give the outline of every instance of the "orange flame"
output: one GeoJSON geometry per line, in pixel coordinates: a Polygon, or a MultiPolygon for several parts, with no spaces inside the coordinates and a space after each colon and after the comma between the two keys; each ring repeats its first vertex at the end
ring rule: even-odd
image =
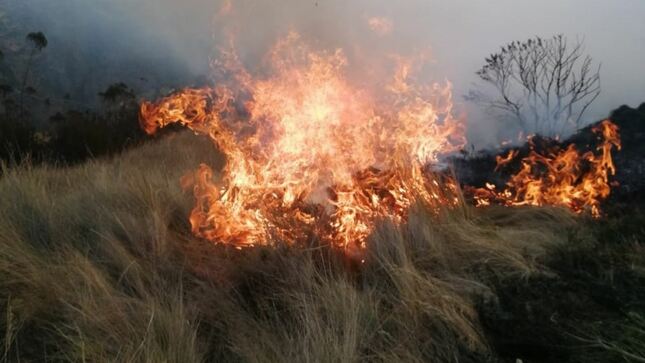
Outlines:
{"type": "Polygon", "coordinates": [[[234,52],[228,52],[215,63],[216,71],[228,73],[227,81],[214,88],[186,89],[154,103],[145,102],[141,105],[140,119],[143,129],[150,134],[171,123],[179,123],[211,138],[227,160],[220,180],[206,164],[182,179],[183,185],[193,189],[196,204],[190,217],[193,233],[211,241],[240,247],[271,243],[276,240],[291,243],[315,238],[352,252],[361,250],[378,219],[388,218],[398,222],[405,221],[410,205],[419,201],[435,208],[457,204],[457,185],[452,179],[429,170],[443,154],[459,150],[465,143],[463,124],[452,116],[451,85],[420,85],[412,81],[411,60],[397,62],[393,77],[380,94],[351,81],[344,72],[348,61],[341,50],[331,52],[311,50],[294,32],[275,44],[266,57],[268,68],[255,77],[243,67],[234,52]]]}
{"type": "MultiPolygon", "coordinates": [[[[597,149],[598,153],[588,152],[581,154],[572,143],[566,149],[542,155],[532,150],[529,155],[521,160],[521,170],[510,178],[505,189],[498,192],[493,184],[487,184],[486,188],[475,189],[474,196],[478,206],[485,206],[494,203],[510,206],[533,205],[533,206],[554,205],[564,206],[577,213],[587,210],[595,217],[601,216],[600,202],[609,196],[611,189],[608,177],[616,172],[612,157],[612,150],[621,148],[620,138],[617,125],[607,119],[593,128],[593,132],[600,135],[601,142],[597,149]]],[[[518,151],[512,151],[505,157],[497,156],[497,168],[510,163],[517,155],[518,151]]]]}
{"type": "MultiPolygon", "coordinates": [[[[459,203],[459,187],[454,179],[433,169],[444,155],[461,149],[466,144],[464,124],[452,116],[451,83],[421,85],[412,78],[426,55],[415,57],[391,56],[395,66],[384,84],[368,86],[346,74],[348,60],[342,51],[314,51],[304,43],[296,33],[290,33],[267,52],[265,66],[254,75],[243,66],[235,51],[222,51],[222,57],[213,62],[214,72],[223,76],[217,87],[186,89],[153,103],[143,101],[140,111],[140,125],[149,135],[174,122],[210,138],[228,161],[218,177],[205,163],[181,179],[182,186],[193,191],[195,202],[190,218],[193,233],[199,237],[238,248],[282,242],[290,244],[316,240],[345,250],[351,255],[358,255],[379,219],[389,219],[397,223],[405,222],[411,205],[421,202],[436,212],[459,203]]],[[[608,120],[593,129],[603,139],[596,152],[579,153],[574,145],[542,155],[533,150],[521,162],[521,170],[510,179],[504,189],[499,192],[491,182],[473,192],[478,207],[495,203],[509,206],[532,205],[562,205],[578,213],[589,209],[594,216],[600,216],[600,202],[610,194],[609,175],[616,173],[610,152],[620,148],[619,128],[608,120]]],[[[520,153],[515,150],[496,158],[497,169],[511,163],[520,153]]]]}

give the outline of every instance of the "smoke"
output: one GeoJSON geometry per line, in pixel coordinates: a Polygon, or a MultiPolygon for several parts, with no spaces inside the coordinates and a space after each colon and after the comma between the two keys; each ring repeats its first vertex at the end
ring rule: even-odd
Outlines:
{"type": "MultiPolygon", "coordinates": [[[[645,99],[645,68],[641,65],[645,55],[645,3],[639,0],[612,2],[601,0],[542,1],[404,0],[230,0],[230,8],[224,0],[6,0],[3,10],[14,23],[45,32],[50,39],[47,62],[57,64],[49,69],[51,86],[84,101],[111,82],[124,81],[146,92],[164,86],[176,87],[189,84],[209,72],[209,61],[216,53],[217,47],[227,45],[231,34],[235,36],[237,49],[244,63],[252,66],[276,40],[290,30],[296,30],[318,47],[331,49],[342,48],[351,60],[364,61],[394,53],[408,55],[430,50],[429,64],[423,69],[423,76],[429,81],[451,80],[458,106],[468,114],[470,140],[479,146],[493,142],[501,135],[498,123],[480,109],[462,101],[460,95],[466,94],[476,80],[475,72],[482,64],[485,57],[507,42],[526,39],[536,35],[547,37],[558,33],[585,39],[587,53],[603,65],[601,73],[603,92],[585,118],[590,122],[605,117],[609,110],[623,104],[637,105],[645,99]]],[[[349,64],[359,69],[361,64],[349,64]]]]}

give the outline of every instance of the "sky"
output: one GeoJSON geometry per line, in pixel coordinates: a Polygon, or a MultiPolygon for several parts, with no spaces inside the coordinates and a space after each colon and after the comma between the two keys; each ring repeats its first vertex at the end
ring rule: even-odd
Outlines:
{"type": "Polygon", "coordinates": [[[66,79],[65,87],[74,88],[78,98],[92,87],[98,88],[137,75],[150,82],[144,88],[170,84],[176,86],[208,73],[209,57],[231,28],[238,38],[242,57],[248,60],[257,59],[276,39],[290,29],[298,30],[322,47],[333,49],[339,47],[349,51],[358,44],[373,51],[390,50],[402,53],[431,49],[431,61],[424,73],[433,80],[450,80],[454,85],[455,100],[467,115],[473,140],[483,144],[498,136],[496,125],[475,106],[467,104],[460,96],[467,93],[477,79],[475,72],[482,64],[484,58],[507,42],[537,36],[547,37],[562,33],[573,39],[584,39],[587,53],[601,64],[602,93],[585,118],[591,122],[606,116],[610,110],[624,104],[636,106],[645,101],[645,2],[641,0],[299,0],[230,0],[236,11],[234,17],[226,18],[215,16],[225,0],[4,0],[6,9],[15,22],[46,33],[50,39],[48,51],[56,54],[56,60],[68,66],[58,68],[58,79],[66,79]],[[369,17],[388,18],[388,34],[377,36],[368,30],[369,17]],[[70,48],[86,49],[70,61],[70,48]],[[82,81],[85,87],[80,88],[74,84],[82,81]]]}

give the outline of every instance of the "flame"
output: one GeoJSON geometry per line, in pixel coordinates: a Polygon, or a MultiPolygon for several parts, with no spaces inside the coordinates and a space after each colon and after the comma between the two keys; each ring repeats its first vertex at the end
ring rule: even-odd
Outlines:
{"type": "Polygon", "coordinates": [[[519,151],[517,150],[510,150],[507,156],[496,156],[496,166],[495,170],[497,171],[498,170],[502,167],[512,162],[519,153],[519,151]]]}
{"type": "MultiPolygon", "coordinates": [[[[616,172],[612,157],[612,150],[621,148],[618,126],[607,119],[591,129],[594,133],[599,135],[600,143],[596,149],[597,153],[590,152],[580,153],[573,144],[562,150],[553,151],[543,155],[532,149],[528,156],[522,159],[520,170],[509,179],[504,190],[496,191],[495,185],[487,183],[486,187],[474,190],[474,197],[478,206],[485,206],[496,203],[508,206],[530,205],[534,206],[551,205],[564,206],[577,213],[589,210],[594,217],[601,216],[600,202],[608,197],[611,189],[608,177],[616,172]]],[[[519,153],[514,150],[504,157],[498,156],[496,170],[514,160],[519,153]]]]}
{"type": "MultiPolygon", "coordinates": [[[[185,89],[155,102],[142,102],[140,110],[140,125],[149,135],[170,124],[178,123],[211,139],[218,150],[226,156],[226,164],[219,174],[205,164],[181,178],[182,187],[192,190],[196,202],[189,218],[193,234],[206,240],[239,248],[278,243],[292,244],[318,241],[344,250],[350,255],[359,257],[378,220],[388,219],[398,223],[405,223],[411,206],[420,202],[436,213],[460,203],[458,182],[439,169],[442,156],[459,150],[466,144],[464,123],[452,116],[452,91],[450,82],[425,84],[415,81],[415,75],[428,56],[423,52],[414,57],[390,56],[391,72],[377,85],[357,79],[347,71],[350,62],[342,50],[314,50],[293,31],[268,50],[261,67],[252,72],[244,66],[234,49],[235,41],[212,64],[218,86],[185,89]]],[[[616,173],[611,154],[613,149],[620,149],[619,128],[608,120],[593,129],[602,141],[595,152],[579,153],[574,145],[542,154],[533,150],[520,161],[521,168],[500,191],[490,182],[484,188],[472,189],[477,206],[500,204],[507,206],[534,205],[561,205],[579,213],[589,209],[595,217],[600,216],[600,202],[610,194],[609,175],[616,173]]],[[[507,155],[496,157],[497,169],[512,164],[520,153],[512,149],[507,155]]],[[[364,72],[372,77],[387,68],[375,67],[364,72]]]]}
{"type": "Polygon", "coordinates": [[[183,187],[192,188],[196,203],[190,217],[193,234],[211,241],[241,247],[280,242],[293,243],[316,239],[351,252],[362,250],[377,220],[386,218],[403,223],[411,204],[422,202],[437,210],[457,203],[458,185],[452,178],[432,170],[442,155],[459,150],[465,143],[463,123],[452,116],[451,83],[423,85],[413,81],[416,60],[397,57],[391,79],[380,87],[364,87],[346,74],[348,61],[342,50],[314,51],[294,32],[275,43],[266,56],[266,68],[253,74],[243,67],[234,51],[226,51],[214,64],[215,72],[228,75],[217,87],[185,89],[159,101],[142,103],[140,111],[141,126],[149,135],[172,123],[179,123],[198,133],[209,136],[228,160],[219,178],[207,164],[182,178],[183,187]]]}

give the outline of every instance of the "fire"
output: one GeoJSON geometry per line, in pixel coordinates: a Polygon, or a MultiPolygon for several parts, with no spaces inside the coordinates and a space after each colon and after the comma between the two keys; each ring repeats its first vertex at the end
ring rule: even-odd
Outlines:
{"type": "MultiPolygon", "coordinates": [[[[611,190],[609,176],[616,172],[612,157],[612,150],[621,148],[620,138],[617,125],[606,119],[591,130],[599,136],[600,142],[596,149],[597,153],[590,151],[581,154],[573,144],[562,150],[556,150],[543,155],[533,150],[521,162],[521,170],[511,177],[502,191],[497,191],[495,185],[487,183],[486,188],[475,189],[474,196],[478,206],[486,206],[494,203],[510,206],[530,205],[534,206],[551,205],[564,206],[577,213],[589,210],[594,217],[601,216],[600,202],[609,196],[611,190]]],[[[519,154],[515,149],[506,156],[497,156],[497,169],[512,162],[519,154]]]]}
{"type": "Polygon", "coordinates": [[[154,103],[145,102],[141,105],[140,119],[143,129],[150,134],[171,123],[179,123],[200,134],[207,135],[228,159],[220,178],[216,178],[212,169],[206,165],[184,177],[181,184],[192,189],[196,204],[190,216],[193,234],[211,241],[241,247],[280,242],[295,243],[315,239],[352,252],[363,248],[377,221],[386,218],[400,223],[406,220],[408,208],[415,203],[423,203],[437,210],[458,203],[458,186],[454,180],[432,169],[444,154],[459,150],[465,143],[463,123],[452,117],[451,84],[420,84],[412,79],[419,60],[398,57],[389,81],[379,87],[368,87],[347,75],[348,60],[342,50],[326,51],[313,50],[294,32],[279,41],[267,54],[265,67],[254,74],[242,65],[234,51],[223,52],[223,56],[214,63],[215,71],[227,77],[216,87],[186,89],[154,103]]]}
{"type": "MultiPolygon", "coordinates": [[[[405,222],[411,205],[421,203],[437,213],[460,202],[459,184],[439,168],[442,156],[459,150],[466,144],[464,123],[453,117],[451,84],[421,84],[413,78],[427,54],[412,57],[392,56],[385,58],[393,63],[383,83],[371,84],[348,72],[349,61],[342,50],[320,51],[310,47],[293,31],[274,45],[266,55],[264,64],[253,72],[244,67],[233,47],[212,63],[219,80],[218,86],[185,89],[156,102],[142,102],[139,123],[149,135],[172,123],[179,123],[199,134],[208,136],[226,157],[226,165],[218,175],[206,164],[181,178],[182,185],[193,192],[196,203],[189,218],[193,233],[199,237],[238,248],[277,243],[295,244],[316,241],[342,249],[355,256],[359,255],[379,220],[388,219],[398,223],[405,222]]],[[[610,194],[609,175],[616,173],[610,152],[621,147],[617,126],[606,120],[593,129],[602,141],[595,152],[579,153],[574,145],[542,154],[533,150],[521,162],[521,170],[511,177],[504,189],[497,191],[495,184],[487,183],[485,188],[474,189],[474,198],[478,206],[497,204],[508,206],[534,205],[561,205],[579,213],[589,209],[594,216],[600,216],[600,202],[610,194]]],[[[520,152],[513,150],[506,155],[497,157],[497,169],[513,163],[520,152]]],[[[377,67],[375,71],[365,70],[372,77],[386,67],[377,67]]]]}

